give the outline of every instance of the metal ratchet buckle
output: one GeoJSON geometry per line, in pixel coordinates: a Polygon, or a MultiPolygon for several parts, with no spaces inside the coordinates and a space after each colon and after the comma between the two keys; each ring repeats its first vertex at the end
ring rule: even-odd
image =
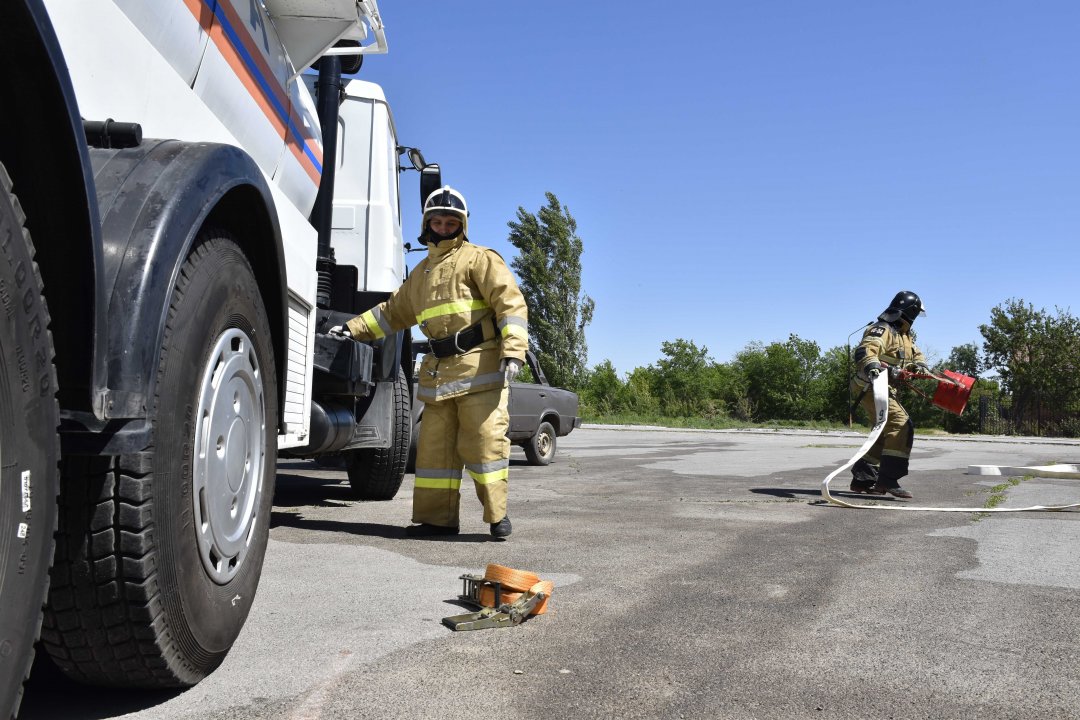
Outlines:
{"type": "Polygon", "coordinates": [[[487,580],[481,576],[465,574],[460,576],[463,581],[463,592],[459,597],[460,601],[482,608],[477,612],[469,613],[443,618],[442,623],[454,631],[473,630],[506,627],[517,625],[524,621],[535,607],[546,598],[546,593],[539,591],[535,593],[527,592],[513,603],[501,603],[501,583],[487,580]],[[483,586],[491,587],[494,592],[494,607],[483,607],[479,600],[479,590],[483,586]]]}

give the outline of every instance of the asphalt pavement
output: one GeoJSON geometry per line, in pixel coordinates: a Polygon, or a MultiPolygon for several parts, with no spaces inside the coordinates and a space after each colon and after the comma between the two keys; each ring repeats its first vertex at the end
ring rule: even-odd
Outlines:
{"type": "MultiPolygon", "coordinates": [[[[822,504],[820,482],[854,453],[864,438],[860,433],[700,431],[585,426],[560,441],[554,464],[534,468],[514,449],[510,493],[511,539],[492,541],[471,488],[462,488],[462,534],[454,538],[410,539],[402,531],[410,518],[411,475],[394,501],[353,501],[344,473],[301,462],[280,463],[267,556],[260,588],[247,625],[222,667],[193,689],[163,692],[87,688],[68,681],[43,660],[35,664],[20,718],[199,720],[395,718],[786,718],[1070,719],[1080,717],[1080,574],[1077,512],[996,514],[863,511],[822,504]],[[440,619],[466,611],[456,601],[462,573],[481,573],[490,562],[528,570],[556,583],[548,613],[511,628],[454,633],[440,619]]],[[[969,465],[1025,466],[1080,462],[1080,442],[1016,438],[944,439],[918,436],[907,486],[919,506],[983,508],[993,496],[1004,507],[1080,503],[1080,479],[1029,478],[1010,486],[1000,478],[964,474],[969,465]]],[[[906,501],[848,495],[842,474],[831,489],[852,502],[900,505],[906,501]]]]}

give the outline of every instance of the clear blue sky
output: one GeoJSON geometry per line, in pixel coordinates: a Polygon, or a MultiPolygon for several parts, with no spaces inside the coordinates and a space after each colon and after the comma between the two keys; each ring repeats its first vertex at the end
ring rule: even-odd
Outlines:
{"type": "MultiPolygon", "coordinates": [[[[470,239],[513,257],[506,226],[520,205],[536,213],[550,190],[571,210],[584,244],[582,286],[597,304],[587,335],[590,366],[609,358],[622,373],[658,361],[663,341],[688,338],[725,363],[751,341],[785,341],[791,332],[827,348],[845,344],[849,333],[876,317],[898,290],[920,293],[929,312],[915,324],[920,346],[934,359],[944,359],[955,345],[983,341],[978,330],[994,307],[1015,296],[1042,308],[1077,310],[1080,194],[1080,2],[1053,0],[1037,3],[976,0],[859,1],[571,2],[380,0],[390,53],[367,58],[359,76],[382,84],[393,109],[401,143],[419,146],[471,203],[470,239]]],[[[416,174],[402,176],[408,234],[418,225],[416,174]]]]}

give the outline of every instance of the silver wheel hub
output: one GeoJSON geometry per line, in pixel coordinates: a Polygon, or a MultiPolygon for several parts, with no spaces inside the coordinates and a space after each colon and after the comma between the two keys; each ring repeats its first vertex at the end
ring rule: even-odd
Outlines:
{"type": "Polygon", "coordinates": [[[256,528],[258,506],[264,492],[263,481],[265,458],[264,442],[266,425],[263,382],[253,342],[242,330],[231,328],[219,336],[208,358],[200,383],[195,438],[192,499],[200,556],[205,569],[216,583],[225,584],[236,575],[244,561],[256,528]]]}

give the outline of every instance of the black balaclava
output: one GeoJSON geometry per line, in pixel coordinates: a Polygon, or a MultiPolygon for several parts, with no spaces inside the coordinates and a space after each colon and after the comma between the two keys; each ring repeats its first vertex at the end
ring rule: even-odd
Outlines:
{"type": "MultiPolygon", "coordinates": [[[[452,240],[464,232],[464,223],[461,223],[458,230],[452,234],[446,235],[435,232],[426,220],[422,235],[418,238],[420,242],[425,244],[432,243],[437,246],[443,241],[452,240]]],[[[457,213],[451,212],[440,213],[434,212],[429,215],[432,217],[440,215],[454,217],[460,221],[461,219],[457,213]]]]}

